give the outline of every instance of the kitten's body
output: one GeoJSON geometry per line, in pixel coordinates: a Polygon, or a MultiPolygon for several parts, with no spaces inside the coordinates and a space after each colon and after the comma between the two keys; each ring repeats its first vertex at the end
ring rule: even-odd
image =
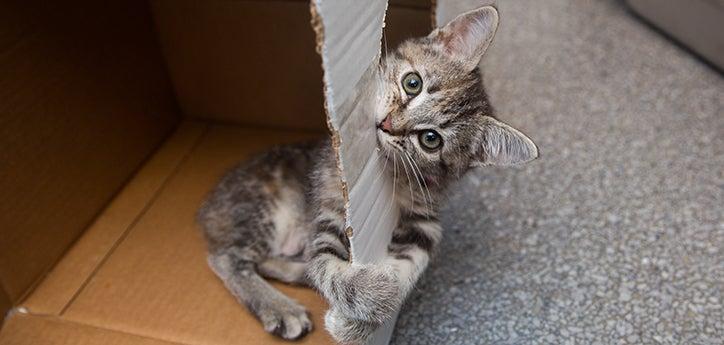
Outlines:
{"type": "Polygon", "coordinates": [[[279,147],[253,158],[227,174],[200,210],[198,217],[209,243],[209,264],[233,294],[259,318],[266,330],[288,339],[302,337],[312,326],[304,308],[272,287],[261,276],[292,283],[313,285],[330,302],[330,309],[325,319],[327,329],[338,341],[359,343],[363,341],[398,308],[424,270],[442,235],[438,217],[438,205],[446,187],[474,166],[494,164],[505,165],[527,161],[537,156],[535,145],[520,132],[494,119],[476,65],[488,45],[497,25],[497,12],[491,6],[467,13],[427,37],[406,42],[383,61],[381,68],[381,98],[379,114],[375,114],[379,146],[385,158],[383,172],[395,180],[394,202],[400,207],[400,216],[385,258],[376,264],[363,265],[350,262],[349,242],[344,232],[344,202],[341,181],[329,139],[314,143],[279,147]]]}
{"type": "Polygon", "coordinates": [[[365,321],[357,326],[370,326],[362,332],[370,331],[380,324],[398,307],[412,282],[405,288],[399,285],[399,272],[413,281],[421,272],[413,272],[411,255],[427,256],[442,236],[437,216],[437,202],[430,198],[435,190],[420,189],[412,173],[412,166],[397,158],[396,200],[401,209],[400,227],[395,232],[389,248],[391,259],[405,264],[396,273],[391,267],[350,265],[349,243],[344,232],[344,202],[339,174],[330,141],[325,139],[316,142],[281,146],[259,155],[231,170],[222,180],[199,211],[198,220],[204,229],[209,246],[209,264],[232,292],[262,321],[266,330],[288,339],[303,336],[312,326],[302,306],[283,295],[258,275],[294,284],[310,284],[316,286],[338,311],[365,321]],[[402,163],[409,169],[406,177],[403,172],[402,163]]]}

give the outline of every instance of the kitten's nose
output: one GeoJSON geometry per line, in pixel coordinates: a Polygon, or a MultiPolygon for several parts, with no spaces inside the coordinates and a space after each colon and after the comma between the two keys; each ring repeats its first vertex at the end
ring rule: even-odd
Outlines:
{"type": "Polygon", "coordinates": [[[392,128],[391,118],[389,114],[388,114],[381,124],[379,124],[378,128],[382,129],[385,132],[390,132],[392,128]]]}

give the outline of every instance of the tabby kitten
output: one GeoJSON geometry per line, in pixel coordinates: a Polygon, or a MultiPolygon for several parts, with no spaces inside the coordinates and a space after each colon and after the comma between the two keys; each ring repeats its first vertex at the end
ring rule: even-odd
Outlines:
{"type": "Polygon", "coordinates": [[[477,66],[497,29],[498,15],[494,7],[484,7],[462,14],[444,27],[433,31],[429,36],[405,42],[381,61],[382,95],[376,119],[378,146],[390,162],[385,164],[384,173],[397,176],[395,201],[402,211],[385,259],[375,264],[350,263],[350,245],[344,233],[344,203],[340,179],[330,141],[278,147],[238,166],[225,176],[199,211],[198,218],[209,243],[209,265],[231,291],[261,322],[267,331],[287,339],[299,339],[313,328],[304,307],[272,287],[263,277],[298,284],[311,284],[330,302],[330,308],[325,318],[326,327],[338,342],[361,343],[397,310],[425,268],[442,235],[438,217],[439,204],[448,186],[473,167],[487,165],[507,165],[525,162],[537,158],[538,152],[532,141],[520,132],[493,118],[477,66]]]}

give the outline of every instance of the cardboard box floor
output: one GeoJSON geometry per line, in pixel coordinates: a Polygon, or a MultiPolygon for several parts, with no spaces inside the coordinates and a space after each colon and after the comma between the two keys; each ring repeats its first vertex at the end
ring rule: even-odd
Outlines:
{"type": "MultiPolygon", "coordinates": [[[[226,170],[249,155],[273,144],[315,138],[319,133],[252,129],[228,125],[218,125],[188,120],[180,125],[175,134],[162,146],[91,226],[31,295],[8,317],[0,334],[0,344],[281,344],[286,342],[264,332],[258,322],[231,295],[206,265],[204,239],[194,220],[195,212],[206,194],[226,170]]],[[[323,329],[323,315],[327,305],[313,290],[274,283],[278,288],[308,307],[316,328],[299,344],[329,344],[334,343],[323,329]]]]}

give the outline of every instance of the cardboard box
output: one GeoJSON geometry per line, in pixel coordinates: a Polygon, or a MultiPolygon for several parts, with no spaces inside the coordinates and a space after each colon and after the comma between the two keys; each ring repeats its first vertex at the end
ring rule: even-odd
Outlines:
{"type": "MultiPolygon", "coordinates": [[[[0,344],[268,344],[286,343],[264,332],[258,322],[233,298],[205,264],[205,244],[193,217],[202,199],[225,170],[252,153],[276,144],[325,135],[322,59],[317,55],[308,1],[132,0],[103,2],[80,0],[72,2],[5,1],[0,4],[0,297],[2,314],[9,310],[0,333],[0,344]]],[[[430,3],[426,0],[390,1],[386,23],[388,45],[393,45],[406,37],[424,35],[430,30],[430,3]]],[[[274,283],[279,289],[303,303],[311,311],[316,329],[299,343],[324,344],[333,342],[324,331],[322,317],[327,305],[313,290],[274,283]]],[[[348,174],[362,174],[352,163],[348,174]]]]}

